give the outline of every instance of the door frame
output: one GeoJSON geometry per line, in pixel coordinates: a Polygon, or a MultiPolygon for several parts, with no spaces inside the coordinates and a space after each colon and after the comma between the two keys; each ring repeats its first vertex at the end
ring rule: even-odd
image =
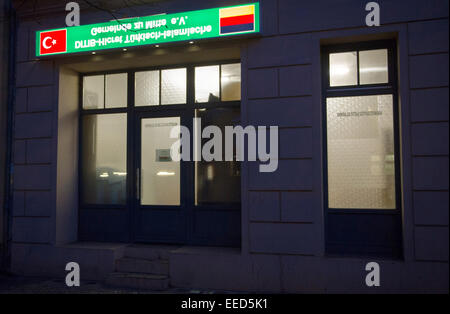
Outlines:
{"type": "Polygon", "coordinates": [[[131,229],[133,242],[153,242],[181,244],[186,244],[188,237],[188,224],[186,223],[180,233],[173,236],[159,236],[156,234],[148,235],[140,234],[138,228],[142,213],[141,211],[150,212],[156,212],[160,211],[164,213],[178,213],[184,221],[189,220],[189,188],[188,190],[190,169],[185,165],[186,161],[180,161],[180,206],[160,205],[140,205],[142,193],[141,179],[142,173],[142,121],[145,119],[150,119],[180,117],[180,125],[189,126],[189,116],[185,110],[170,110],[168,111],[155,111],[151,112],[147,111],[137,112],[134,113],[135,118],[134,131],[134,162],[131,173],[135,177],[131,184],[132,189],[131,193],[131,197],[133,201],[133,205],[130,209],[132,220],[131,229]]]}
{"type": "MultiPolygon", "coordinates": [[[[403,259],[403,242],[402,217],[403,213],[402,194],[402,169],[401,164],[402,154],[400,136],[400,113],[398,93],[398,87],[397,48],[395,40],[378,40],[374,41],[322,46],[321,52],[322,78],[322,126],[323,156],[322,160],[323,170],[323,190],[325,233],[325,250],[327,255],[336,256],[360,256],[379,257],[393,259],[403,259]],[[328,197],[328,159],[327,110],[327,97],[348,97],[378,95],[392,94],[393,102],[393,119],[395,166],[395,209],[338,209],[329,207],[328,197]],[[381,84],[362,85],[337,87],[330,87],[329,62],[328,57],[330,53],[371,50],[388,49],[388,68],[389,74],[387,83],[381,84]],[[350,227],[363,222],[371,221],[372,227],[377,229],[379,234],[392,233],[396,238],[394,243],[383,242],[383,246],[369,242],[357,245],[347,240],[339,243],[334,241],[330,235],[331,226],[337,226],[336,222],[331,222],[331,218],[339,219],[341,224],[350,227]]],[[[357,238],[358,234],[348,231],[347,238],[357,238]]],[[[357,73],[359,83],[359,69],[357,73]]]]}
{"type": "MultiPolygon", "coordinates": [[[[181,202],[185,209],[186,217],[185,221],[186,235],[183,241],[178,241],[159,239],[155,241],[142,239],[136,232],[135,227],[138,206],[136,196],[136,171],[140,156],[140,136],[139,131],[141,118],[180,116],[182,125],[188,127],[191,133],[191,154],[193,146],[192,140],[193,136],[193,129],[192,120],[195,116],[195,110],[203,108],[234,107],[241,107],[241,100],[211,103],[195,103],[195,67],[202,66],[241,63],[240,59],[177,64],[139,68],[85,73],[80,73],[79,88],[79,138],[82,139],[82,119],[85,115],[94,114],[117,113],[127,113],[127,201],[125,205],[87,204],[83,203],[82,190],[82,146],[80,142],[79,157],[79,217],[78,232],[80,241],[134,242],[179,243],[194,245],[239,246],[241,242],[226,243],[196,236],[194,230],[194,215],[196,211],[203,211],[207,210],[220,211],[230,210],[241,213],[241,204],[214,204],[206,206],[195,206],[195,181],[194,177],[195,165],[193,161],[181,161],[181,170],[185,168],[181,175],[180,192],[181,202]],[[185,68],[187,72],[186,87],[186,103],[179,105],[164,105],[141,107],[135,107],[135,72],[185,68]],[[83,110],[83,76],[116,74],[118,73],[128,73],[127,95],[128,105],[122,108],[83,110]],[[105,236],[87,221],[91,217],[100,221],[110,214],[114,215],[116,220],[128,219],[126,235],[124,230],[105,236]]],[[[242,229],[239,224],[239,239],[242,229]]]]}

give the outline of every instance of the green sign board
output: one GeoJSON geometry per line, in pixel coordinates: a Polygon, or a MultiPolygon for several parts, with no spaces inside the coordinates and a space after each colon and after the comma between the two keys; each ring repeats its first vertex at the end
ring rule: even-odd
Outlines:
{"type": "Polygon", "coordinates": [[[209,9],[173,14],[165,14],[119,20],[115,20],[105,23],[78,26],[59,29],[40,31],[36,32],[36,56],[41,56],[89,52],[107,49],[124,48],[139,46],[160,44],[174,42],[199,40],[204,39],[226,37],[247,34],[260,33],[260,17],[259,2],[243,5],[209,9]]]}

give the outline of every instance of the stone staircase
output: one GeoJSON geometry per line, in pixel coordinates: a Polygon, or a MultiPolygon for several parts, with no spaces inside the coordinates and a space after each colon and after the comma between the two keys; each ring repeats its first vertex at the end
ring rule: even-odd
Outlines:
{"type": "Polygon", "coordinates": [[[173,246],[162,246],[132,245],[125,248],[124,256],[116,261],[116,267],[115,272],[109,274],[106,280],[107,285],[115,287],[136,289],[143,290],[164,290],[168,289],[170,284],[169,271],[169,259],[170,251],[177,248],[173,246]]]}

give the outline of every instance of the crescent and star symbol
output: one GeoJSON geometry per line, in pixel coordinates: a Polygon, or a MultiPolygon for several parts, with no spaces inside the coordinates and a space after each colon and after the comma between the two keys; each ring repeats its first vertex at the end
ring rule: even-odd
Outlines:
{"type": "Polygon", "coordinates": [[[45,49],[49,49],[58,42],[56,40],[51,38],[52,37],[45,37],[43,41],[43,46],[45,49]],[[51,44],[49,45],[46,43],[50,40],[51,40],[51,44]]]}

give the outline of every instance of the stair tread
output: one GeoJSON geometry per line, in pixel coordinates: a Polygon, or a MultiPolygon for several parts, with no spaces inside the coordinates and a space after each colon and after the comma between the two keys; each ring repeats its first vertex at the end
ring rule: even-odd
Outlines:
{"type": "Polygon", "coordinates": [[[125,248],[124,256],[127,257],[142,259],[168,259],[168,258],[172,251],[178,249],[180,246],[168,245],[141,245],[130,245],[125,248]]]}
{"type": "Polygon", "coordinates": [[[162,275],[149,274],[126,272],[116,272],[114,273],[110,273],[104,284],[116,287],[120,287],[146,290],[157,291],[163,291],[169,288],[170,284],[170,280],[168,276],[162,275]]]}
{"type": "Polygon", "coordinates": [[[128,245],[127,248],[136,249],[155,250],[172,250],[182,247],[179,245],[171,245],[157,244],[153,245],[139,244],[130,244],[132,245],[128,245]]]}
{"type": "Polygon", "coordinates": [[[159,280],[167,280],[170,278],[166,275],[150,274],[142,273],[122,272],[115,272],[110,274],[110,276],[117,278],[136,278],[140,279],[159,280]]]}
{"type": "Polygon", "coordinates": [[[138,258],[125,256],[121,258],[116,261],[122,261],[120,260],[127,261],[137,261],[142,262],[140,261],[147,262],[159,262],[163,264],[167,264],[170,262],[166,259],[162,259],[158,258],[153,259],[143,258],[138,258]]]}

